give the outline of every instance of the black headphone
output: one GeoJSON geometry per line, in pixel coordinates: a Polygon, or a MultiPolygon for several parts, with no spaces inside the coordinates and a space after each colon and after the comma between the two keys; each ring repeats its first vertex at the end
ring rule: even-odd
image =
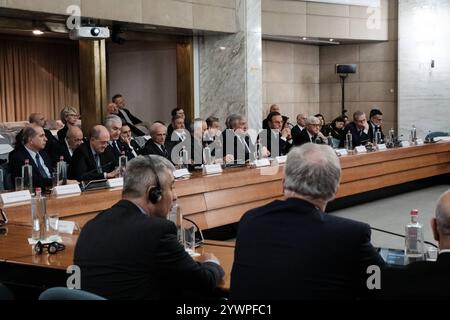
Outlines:
{"type": "Polygon", "coordinates": [[[155,176],[156,182],[156,186],[152,186],[149,190],[148,193],[148,200],[153,204],[155,204],[162,200],[162,191],[157,173],[152,159],[151,156],[148,156],[149,160],[150,167],[153,172],[155,176]]]}
{"type": "Polygon", "coordinates": [[[61,243],[55,242],[50,243],[48,244],[44,244],[40,241],[38,241],[35,246],[34,249],[34,251],[38,254],[42,254],[46,248],[49,254],[54,254],[65,249],[65,245],[61,243]]]}

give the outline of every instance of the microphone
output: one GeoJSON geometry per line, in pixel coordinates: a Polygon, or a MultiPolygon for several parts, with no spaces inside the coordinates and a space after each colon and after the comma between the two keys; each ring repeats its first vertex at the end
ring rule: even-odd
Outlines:
{"type": "MultiPolygon", "coordinates": [[[[406,236],[398,233],[396,233],[389,231],[373,227],[370,227],[370,229],[384,233],[400,237],[405,238],[406,238],[406,236]]],[[[434,247],[437,248],[438,248],[438,246],[428,241],[424,241],[424,243],[434,247]]]]}
{"type": "Polygon", "coordinates": [[[204,243],[204,237],[202,231],[194,221],[183,216],[182,219],[183,219],[193,224],[197,229],[200,235],[200,240],[198,241],[197,242],[197,238],[195,242],[197,247],[197,243],[199,247],[201,245],[204,243]]]}

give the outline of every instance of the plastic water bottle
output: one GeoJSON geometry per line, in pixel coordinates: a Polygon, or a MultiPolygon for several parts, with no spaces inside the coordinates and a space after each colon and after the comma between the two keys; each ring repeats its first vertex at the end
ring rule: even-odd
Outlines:
{"type": "Polygon", "coordinates": [[[57,164],[57,185],[66,185],[67,183],[67,164],[64,160],[64,156],[60,156],[60,160],[57,164]]]}
{"type": "Polygon", "coordinates": [[[407,264],[416,261],[424,260],[424,248],[423,227],[418,221],[418,209],[413,209],[410,214],[411,221],[406,225],[405,230],[405,264],[407,264]]]}
{"type": "Polygon", "coordinates": [[[417,138],[417,134],[415,125],[413,123],[411,130],[410,136],[410,140],[412,144],[416,144],[417,138]]]}
{"type": "Polygon", "coordinates": [[[375,139],[374,143],[377,145],[382,143],[382,136],[380,131],[380,127],[379,129],[378,127],[375,133],[375,139]]]}
{"type": "Polygon", "coordinates": [[[181,209],[179,205],[175,202],[172,205],[171,209],[168,214],[167,219],[173,222],[177,227],[177,239],[182,245],[184,241],[182,229],[182,218],[181,209]]]}
{"type": "Polygon", "coordinates": [[[35,196],[31,200],[31,204],[32,226],[32,240],[45,240],[46,238],[46,198],[41,195],[41,188],[36,188],[36,192],[35,196]]]}
{"type": "Polygon", "coordinates": [[[204,163],[207,165],[211,165],[212,163],[211,149],[207,146],[203,149],[203,153],[204,163]]]}
{"type": "Polygon", "coordinates": [[[256,145],[255,160],[261,160],[263,158],[262,151],[263,147],[260,141],[258,140],[257,144],[256,145]]]}
{"type": "Polygon", "coordinates": [[[2,169],[0,167],[0,192],[1,194],[4,190],[4,173],[2,169]]]}
{"type": "Polygon", "coordinates": [[[333,138],[331,134],[331,132],[328,134],[327,141],[328,146],[333,147],[331,148],[335,147],[333,145],[333,138]]]}
{"type": "Polygon", "coordinates": [[[31,192],[29,193],[33,193],[33,184],[32,171],[32,167],[29,163],[29,159],[25,159],[24,165],[22,167],[22,176],[23,190],[27,190],[27,189],[31,192]]]}
{"type": "Polygon", "coordinates": [[[127,162],[127,156],[126,156],[124,151],[122,151],[121,156],[119,158],[119,177],[123,177],[126,168],[127,162]]]}
{"type": "Polygon", "coordinates": [[[345,143],[345,147],[347,151],[352,151],[353,149],[352,139],[352,135],[350,131],[351,130],[349,130],[346,135],[345,143]]]}
{"type": "Polygon", "coordinates": [[[181,152],[182,163],[186,169],[190,161],[189,160],[189,156],[188,152],[184,146],[183,149],[182,148],[181,152]]]}

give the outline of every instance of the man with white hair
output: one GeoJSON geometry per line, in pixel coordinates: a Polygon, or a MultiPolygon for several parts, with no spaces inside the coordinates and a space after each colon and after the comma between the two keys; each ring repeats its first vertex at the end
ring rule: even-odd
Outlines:
{"type": "Polygon", "coordinates": [[[439,199],[436,207],[435,216],[431,220],[431,228],[433,233],[434,239],[438,242],[440,251],[436,261],[419,261],[411,263],[404,268],[387,268],[382,272],[381,285],[381,297],[388,299],[400,299],[405,300],[418,299],[422,300],[427,299],[450,299],[449,293],[450,287],[450,188],[439,199]]]}
{"type": "Polygon", "coordinates": [[[169,155],[170,155],[166,149],[165,144],[167,133],[167,128],[163,124],[155,122],[150,128],[151,139],[147,141],[143,149],[142,154],[147,155],[158,155],[170,160],[169,155]]]}
{"type": "Polygon", "coordinates": [[[309,116],[306,121],[306,129],[302,130],[300,134],[294,137],[293,136],[293,141],[294,145],[298,146],[307,143],[315,143],[322,144],[325,138],[320,131],[321,127],[321,122],[319,118],[313,116],[309,116]]]}
{"type": "Polygon", "coordinates": [[[382,265],[383,261],[370,242],[371,234],[369,225],[335,216],[328,215],[325,211],[328,202],[333,199],[339,185],[341,170],[339,160],[333,150],[327,146],[308,143],[301,147],[295,147],[289,152],[285,166],[284,189],[285,200],[276,200],[264,206],[250,210],[244,215],[239,223],[235,249],[235,255],[231,278],[230,298],[241,300],[255,299],[260,300],[280,299],[284,300],[301,299],[352,299],[366,295],[367,268],[372,265],[382,265]]]}
{"type": "Polygon", "coordinates": [[[122,120],[119,116],[110,114],[105,119],[105,126],[109,132],[110,138],[108,149],[113,153],[116,160],[117,165],[119,161],[119,157],[123,154],[127,155],[128,160],[132,158],[126,154],[127,149],[124,143],[120,139],[122,124],[122,120]]]}

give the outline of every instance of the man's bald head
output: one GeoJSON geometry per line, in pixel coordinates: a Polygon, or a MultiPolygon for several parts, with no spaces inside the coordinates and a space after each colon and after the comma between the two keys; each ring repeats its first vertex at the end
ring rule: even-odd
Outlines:
{"type": "Polygon", "coordinates": [[[443,235],[448,236],[450,237],[450,190],[446,192],[439,198],[436,209],[436,214],[437,226],[438,230],[442,237],[443,235]]]}
{"type": "Polygon", "coordinates": [[[40,113],[32,113],[31,115],[30,113],[29,120],[30,124],[34,124],[43,128],[46,124],[46,120],[44,115],[40,113]]]}
{"type": "Polygon", "coordinates": [[[104,152],[108,144],[109,139],[110,141],[110,136],[108,131],[105,126],[100,125],[96,125],[91,129],[90,134],[90,142],[91,146],[94,150],[96,153],[100,154],[104,152]]]}
{"type": "Polygon", "coordinates": [[[79,127],[75,126],[70,126],[67,132],[66,137],[67,142],[72,151],[76,149],[77,147],[83,143],[83,133],[81,129],[79,127]]]}

